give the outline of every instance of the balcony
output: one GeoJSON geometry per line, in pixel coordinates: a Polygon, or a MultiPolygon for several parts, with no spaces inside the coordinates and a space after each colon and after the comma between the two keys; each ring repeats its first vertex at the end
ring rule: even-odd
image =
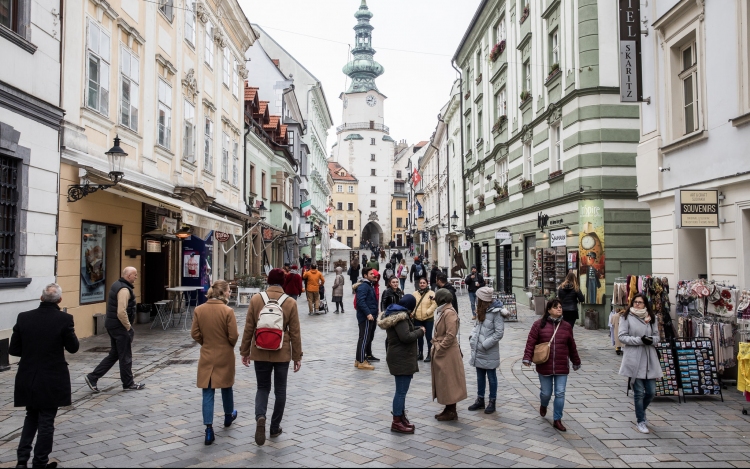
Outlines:
{"type": "Polygon", "coordinates": [[[337,134],[341,133],[345,131],[358,130],[375,130],[384,132],[385,134],[389,134],[389,127],[382,124],[373,123],[369,122],[363,122],[359,123],[351,123],[342,125],[337,128],[337,134]]]}

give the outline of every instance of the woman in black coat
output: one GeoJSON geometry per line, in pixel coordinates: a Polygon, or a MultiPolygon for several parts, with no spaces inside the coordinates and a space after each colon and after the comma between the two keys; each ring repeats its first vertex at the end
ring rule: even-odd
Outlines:
{"type": "Polygon", "coordinates": [[[404,292],[399,288],[400,284],[399,279],[394,276],[389,279],[387,286],[387,288],[381,296],[381,311],[386,311],[389,306],[393,304],[397,304],[404,296],[404,292]]]}
{"type": "Polygon", "coordinates": [[[557,296],[562,304],[563,312],[563,320],[574,326],[576,321],[579,319],[578,304],[583,303],[585,299],[584,296],[580,290],[576,273],[571,270],[568,274],[565,280],[560,286],[557,292],[557,296]]]}
{"type": "Polygon", "coordinates": [[[396,304],[392,304],[382,314],[378,322],[379,327],[387,332],[386,351],[386,360],[390,372],[395,378],[396,389],[393,402],[393,419],[391,431],[398,433],[414,433],[416,427],[408,421],[406,414],[405,405],[406,396],[414,374],[419,371],[417,357],[417,341],[425,335],[425,329],[416,327],[410,318],[410,313],[416,308],[416,300],[413,295],[406,295],[396,304]]]}
{"type": "Polygon", "coordinates": [[[355,260],[350,266],[347,273],[349,277],[352,284],[352,285],[356,284],[359,278],[360,272],[360,266],[355,260]]]}
{"type": "Polygon", "coordinates": [[[433,291],[435,291],[438,289],[437,284],[437,275],[441,272],[439,268],[435,262],[430,272],[430,286],[433,291]]]}

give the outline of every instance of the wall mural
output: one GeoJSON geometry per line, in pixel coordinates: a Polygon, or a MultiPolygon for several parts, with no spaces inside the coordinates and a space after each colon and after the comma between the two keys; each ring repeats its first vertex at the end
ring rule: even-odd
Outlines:
{"type": "Polygon", "coordinates": [[[585,200],[579,202],[579,245],[580,265],[579,270],[581,291],[584,295],[586,304],[603,304],[606,287],[605,274],[605,247],[604,224],[604,209],[602,200],[585,200]]]}

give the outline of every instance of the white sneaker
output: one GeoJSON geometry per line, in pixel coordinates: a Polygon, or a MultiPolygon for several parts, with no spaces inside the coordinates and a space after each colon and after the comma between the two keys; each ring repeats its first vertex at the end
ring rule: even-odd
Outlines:
{"type": "Polygon", "coordinates": [[[650,432],[645,422],[641,422],[637,424],[637,427],[636,427],[639,432],[645,434],[649,434],[650,432]]]}

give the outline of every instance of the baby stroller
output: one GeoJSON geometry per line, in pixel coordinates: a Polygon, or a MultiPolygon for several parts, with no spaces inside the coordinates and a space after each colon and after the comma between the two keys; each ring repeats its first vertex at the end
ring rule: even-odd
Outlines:
{"type": "Polygon", "coordinates": [[[328,305],[325,298],[325,289],[324,285],[320,285],[319,290],[319,294],[320,298],[318,311],[314,314],[327,314],[329,311],[328,305]]]}

